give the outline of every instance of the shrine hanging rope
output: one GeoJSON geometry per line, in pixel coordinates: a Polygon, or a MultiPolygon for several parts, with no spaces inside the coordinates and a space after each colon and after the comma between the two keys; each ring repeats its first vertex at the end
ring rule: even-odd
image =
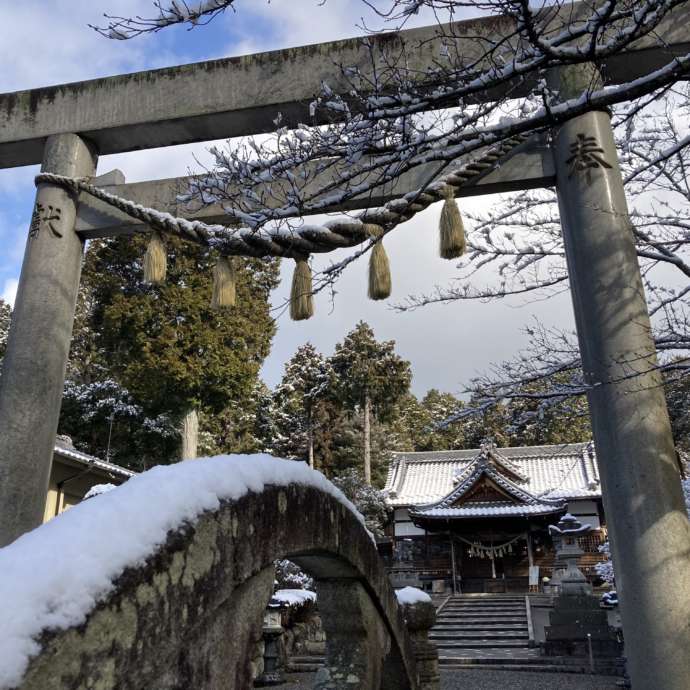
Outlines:
{"type": "Polygon", "coordinates": [[[454,538],[464,543],[470,547],[470,554],[480,557],[484,557],[495,558],[496,556],[500,557],[509,552],[508,549],[517,541],[526,537],[526,534],[522,534],[504,543],[496,545],[485,546],[479,542],[473,542],[463,538],[458,535],[453,535],[454,538]]]}
{"type": "Polygon", "coordinates": [[[216,249],[220,254],[257,257],[272,256],[302,259],[313,253],[325,253],[340,248],[353,247],[372,237],[371,226],[379,226],[385,234],[436,202],[444,200],[464,186],[495,168],[495,163],[528,138],[529,134],[518,134],[489,149],[485,154],[452,171],[430,184],[427,188],[411,192],[380,207],[364,210],[354,217],[342,216],[328,220],[322,225],[305,225],[292,229],[279,228],[271,229],[234,228],[222,225],[209,225],[199,221],[191,221],[152,209],[109,193],[91,184],[87,178],[75,178],[48,173],[41,173],[35,177],[35,184],[53,184],[69,190],[76,194],[83,191],[157,231],[216,249]]]}

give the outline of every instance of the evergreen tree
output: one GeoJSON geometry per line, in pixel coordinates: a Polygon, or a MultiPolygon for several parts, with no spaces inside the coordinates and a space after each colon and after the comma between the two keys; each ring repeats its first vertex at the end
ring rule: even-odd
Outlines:
{"type": "Polygon", "coordinates": [[[0,362],[3,358],[6,350],[12,311],[9,305],[0,297],[0,362]]]}
{"type": "Polygon", "coordinates": [[[350,469],[338,476],[333,478],[332,481],[356,507],[364,518],[367,528],[375,535],[382,536],[385,525],[388,521],[389,509],[386,503],[384,493],[371,487],[368,483],[363,482],[360,473],[354,469],[350,469]]]}
{"type": "MultiPolygon", "coordinates": [[[[337,424],[333,429],[330,442],[330,463],[326,470],[329,477],[338,476],[348,471],[356,471],[361,477],[365,443],[364,424],[364,416],[358,412],[343,411],[337,419],[337,424]]],[[[367,483],[381,488],[385,482],[391,450],[411,450],[409,446],[400,442],[401,435],[390,429],[395,422],[393,419],[382,422],[372,415],[369,426],[369,444],[371,481],[367,483]]]]}
{"type": "Polygon", "coordinates": [[[283,378],[274,395],[274,411],[276,427],[278,434],[274,446],[278,453],[292,457],[306,457],[311,468],[315,466],[314,457],[315,431],[320,425],[319,415],[320,403],[330,395],[333,379],[333,372],[330,365],[310,342],[300,347],[286,365],[283,378]]]}
{"type": "MultiPolygon", "coordinates": [[[[165,284],[151,287],[143,282],[141,264],[146,242],[145,237],[125,237],[95,242],[90,245],[85,262],[72,358],[73,376],[88,380],[95,371],[99,379],[106,374],[120,383],[151,418],[165,413],[178,423],[195,419],[197,413],[220,414],[233,404],[241,407],[251,398],[262,362],[268,354],[276,327],[269,313],[268,295],[279,279],[277,260],[236,259],[237,307],[215,311],[210,306],[213,258],[209,250],[173,239],[168,240],[168,270],[165,284]]],[[[161,456],[160,462],[171,458],[161,456]]]]}
{"type": "MultiPolygon", "coordinates": [[[[439,424],[459,412],[463,408],[463,403],[450,393],[442,393],[435,389],[430,389],[421,401],[411,394],[403,397],[397,407],[397,413],[400,419],[398,423],[403,429],[407,429],[411,449],[417,451],[446,450],[463,448],[465,440],[463,425],[460,421],[440,428],[439,424]]],[[[406,448],[396,448],[394,450],[402,450],[406,448]]]]}
{"type": "Polygon", "coordinates": [[[367,484],[371,484],[371,421],[372,413],[380,422],[388,419],[402,396],[408,392],[411,380],[410,364],[394,353],[395,341],[377,342],[370,326],[364,322],[360,322],[344,339],[342,343],[337,344],[331,362],[337,378],[337,390],[340,400],[348,409],[361,411],[363,426],[363,441],[364,479],[367,484]]]}
{"type": "Polygon", "coordinates": [[[66,382],[62,402],[60,425],[61,432],[71,437],[78,449],[106,460],[141,472],[160,462],[160,457],[170,457],[175,453],[178,443],[178,435],[170,418],[165,413],[151,418],[129,392],[113,379],[106,379],[88,383],[66,382]]]}
{"type": "Polygon", "coordinates": [[[212,455],[232,453],[253,453],[265,451],[273,435],[270,429],[272,422],[272,415],[270,406],[271,394],[266,385],[259,379],[248,397],[240,401],[233,401],[222,411],[214,414],[202,413],[199,420],[200,432],[199,449],[201,455],[212,455]]]}

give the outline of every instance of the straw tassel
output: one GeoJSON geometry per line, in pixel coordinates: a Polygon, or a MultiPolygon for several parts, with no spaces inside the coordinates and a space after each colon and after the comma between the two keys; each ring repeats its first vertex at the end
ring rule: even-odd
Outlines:
{"type": "Polygon", "coordinates": [[[147,248],[144,260],[144,281],[148,283],[158,285],[164,283],[167,271],[167,251],[161,235],[157,232],[153,232],[150,238],[147,248]]]}
{"type": "Polygon", "coordinates": [[[453,259],[458,258],[463,255],[466,247],[465,233],[463,221],[457,204],[453,195],[453,188],[449,186],[446,189],[446,196],[441,213],[440,220],[440,241],[439,252],[441,257],[445,259],[453,259]]]}
{"type": "MultiPolygon", "coordinates": [[[[389,260],[381,239],[372,248],[369,261],[368,297],[373,300],[381,300],[386,299],[390,296],[392,288],[392,283],[389,260]]],[[[368,235],[373,238],[382,238],[384,233],[381,226],[373,224],[365,224],[365,229],[368,235]]]]}
{"type": "Polygon", "coordinates": [[[221,256],[215,264],[213,271],[213,289],[211,303],[212,309],[219,309],[229,307],[234,307],[236,302],[236,273],[232,261],[227,257],[221,256]]]}
{"type": "Polygon", "coordinates": [[[298,259],[296,263],[292,282],[290,302],[290,315],[292,319],[296,321],[309,319],[314,314],[314,310],[312,294],[312,275],[307,259],[298,259]]]}

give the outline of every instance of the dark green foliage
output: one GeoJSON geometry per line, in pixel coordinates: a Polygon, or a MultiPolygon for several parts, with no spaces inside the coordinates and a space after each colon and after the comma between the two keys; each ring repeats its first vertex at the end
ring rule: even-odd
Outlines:
{"type": "Polygon", "coordinates": [[[262,381],[257,381],[250,395],[240,401],[233,401],[219,413],[201,412],[200,420],[199,454],[203,456],[231,453],[251,453],[262,452],[271,447],[271,426],[270,407],[271,393],[262,381]]]}
{"type": "Polygon", "coordinates": [[[364,322],[359,322],[352,332],[346,335],[342,343],[336,345],[334,354],[330,361],[336,376],[336,387],[338,396],[346,407],[353,410],[363,405],[366,395],[370,396],[375,416],[380,420],[388,420],[395,409],[395,405],[409,389],[411,378],[410,363],[394,353],[395,341],[378,342],[370,326],[364,322]]]}
{"type": "Polygon", "coordinates": [[[450,393],[442,393],[435,389],[430,389],[421,401],[411,394],[405,395],[398,404],[396,418],[391,426],[397,432],[395,450],[406,450],[425,451],[455,449],[464,447],[465,439],[464,424],[454,423],[444,427],[438,425],[459,412],[463,407],[463,403],[450,393]]]}
{"type": "Polygon", "coordinates": [[[363,431],[363,464],[365,481],[370,484],[372,480],[371,445],[371,434],[370,425],[372,417],[381,423],[390,420],[395,411],[396,404],[409,390],[411,379],[410,363],[402,359],[394,351],[395,341],[378,342],[375,338],[373,331],[365,322],[359,322],[355,328],[336,346],[334,355],[330,359],[336,382],[335,391],[337,399],[343,404],[344,408],[362,415],[363,431]]]}
{"type": "MultiPolygon", "coordinates": [[[[168,270],[165,284],[153,287],[143,283],[142,264],[146,243],[145,237],[121,237],[92,243],[88,249],[84,267],[70,367],[71,378],[79,382],[112,378],[122,385],[150,419],[165,413],[174,423],[190,406],[199,409],[202,416],[202,428],[216,438],[209,446],[218,451],[226,451],[225,442],[231,436],[230,449],[239,451],[245,431],[238,435],[237,410],[250,410],[260,367],[269,352],[276,326],[269,312],[268,296],[278,279],[278,261],[237,260],[237,307],[219,311],[211,308],[212,270],[216,257],[202,247],[168,238],[168,270]]],[[[162,448],[158,462],[168,462],[175,455],[162,448]]],[[[247,449],[254,449],[254,438],[247,449]]]]}
{"type": "MultiPolygon", "coordinates": [[[[333,428],[329,450],[330,454],[330,461],[327,467],[327,472],[330,477],[337,476],[349,471],[355,471],[361,475],[362,460],[364,449],[363,419],[361,415],[345,412],[339,417],[337,426],[333,428]]],[[[401,450],[395,444],[391,443],[391,422],[383,423],[374,419],[371,423],[370,444],[372,486],[383,487],[387,473],[391,450],[401,450]]]]}
{"type": "Polygon", "coordinates": [[[277,453],[281,455],[309,460],[314,456],[314,436],[326,422],[328,416],[322,403],[332,395],[333,387],[333,372],[329,363],[309,342],[298,349],[291,359],[286,363],[282,381],[276,389],[273,397],[275,426],[274,447],[277,453]]]}

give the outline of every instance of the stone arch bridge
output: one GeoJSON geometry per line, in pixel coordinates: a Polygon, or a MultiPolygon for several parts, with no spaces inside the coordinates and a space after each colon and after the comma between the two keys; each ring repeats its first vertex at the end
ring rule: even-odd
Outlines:
{"type": "Polygon", "coordinates": [[[267,486],[259,493],[250,493],[236,500],[222,501],[218,510],[205,512],[193,524],[187,523],[168,533],[167,542],[150,555],[143,565],[127,568],[116,581],[113,591],[90,611],[84,624],[64,630],[41,633],[41,652],[31,660],[20,687],[24,690],[56,690],[60,688],[97,688],[101,690],[241,690],[251,687],[251,660],[254,647],[261,636],[263,612],[272,591],[275,559],[288,557],[314,576],[327,639],[326,665],[318,674],[316,687],[326,689],[431,690],[438,687],[437,657],[425,634],[435,615],[431,603],[406,607],[405,619],[369,534],[350,509],[324,490],[294,482],[285,486],[267,486]]]}

